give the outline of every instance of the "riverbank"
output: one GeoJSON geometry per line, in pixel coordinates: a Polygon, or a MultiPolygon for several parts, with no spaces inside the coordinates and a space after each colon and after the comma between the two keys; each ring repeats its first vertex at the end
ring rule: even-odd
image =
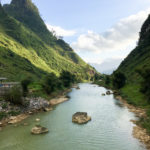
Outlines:
{"type": "MultiPolygon", "coordinates": [[[[130,100],[129,102],[126,98],[122,98],[125,96],[122,95],[123,93],[119,91],[114,91],[110,85],[106,85],[104,81],[100,82],[96,82],[94,83],[100,86],[104,87],[109,90],[112,90],[114,95],[115,95],[115,98],[122,102],[124,105],[125,106],[129,109],[129,111],[134,113],[139,119],[140,120],[130,120],[136,125],[133,128],[133,136],[139,140],[141,142],[145,144],[147,149],[150,150],[150,135],[146,129],[147,128],[144,128],[141,124],[141,120],[142,118],[147,119],[148,117],[146,111],[146,109],[144,109],[140,108],[140,105],[135,106],[135,105],[132,104],[134,103],[129,104],[130,100]]],[[[131,91],[133,89],[130,89],[130,93],[131,91]]],[[[136,94],[135,92],[134,94],[136,94]]]]}
{"type": "MultiPolygon", "coordinates": [[[[131,120],[131,123],[132,121],[135,125],[133,128],[133,136],[139,140],[141,140],[139,141],[145,144],[147,149],[150,150],[150,136],[147,132],[145,128],[144,130],[143,126],[142,128],[138,120],[131,120]]],[[[141,108],[136,107],[127,103],[127,101],[120,96],[115,96],[115,98],[123,103],[125,107],[126,106],[129,110],[129,111],[135,113],[138,118],[145,118],[147,117],[146,112],[146,110],[141,108]]]]}
{"type": "MultiPolygon", "coordinates": [[[[3,130],[1,129],[9,124],[16,124],[24,120],[34,114],[40,112],[44,112],[42,111],[46,112],[51,111],[53,110],[53,106],[55,106],[59,104],[69,100],[69,97],[67,95],[72,89],[70,88],[68,89],[67,89],[61,92],[56,96],[52,98],[49,100],[44,99],[39,97],[37,98],[27,98],[27,100],[29,103],[27,107],[23,107],[23,109],[21,105],[20,109],[19,107],[20,106],[10,106],[16,109],[16,107],[17,107],[18,111],[19,109],[21,110],[22,108],[23,111],[21,113],[15,116],[11,115],[10,116],[5,118],[0,121],[0,130],[3,130]]],[[[72,86],[75,87],[77,86],[72,86]]]]}

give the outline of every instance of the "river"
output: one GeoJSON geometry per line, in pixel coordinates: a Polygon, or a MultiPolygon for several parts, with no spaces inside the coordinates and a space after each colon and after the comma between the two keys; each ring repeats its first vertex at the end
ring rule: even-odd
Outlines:
{"type": "Polygon", "coordinates": [[[114,98],[113,95],[105,96],[100,95],[106,92],[105,88],[95,85],[87,83],[79,84],[81,90],[73,89],[69,94],[70,100],[55,107],[53,111],[45,113],[41,113],[34,115],[27,119],[22,121],[29,124],[28,126],[24,126],[21,123],[16,126],[13,125],[5,127],[0,133],[0,150],[145,150],[145,146],[132,136],[133,123],[129,121],[132,119],[137,119],[133,113],[129,112],[127,108],[122,105],[122,103],[114,98]],[[72,123],[72,115],[79,111],[86,112],[92,117],[92,121],[88,123],[83,125],[79,125],[72,123]],[[48,134],[38,135],[31,135],[30,132],[31,128],[36,124],[35,119],[40,117],[40,124],[48,128],[49,132],[48,134]]]}

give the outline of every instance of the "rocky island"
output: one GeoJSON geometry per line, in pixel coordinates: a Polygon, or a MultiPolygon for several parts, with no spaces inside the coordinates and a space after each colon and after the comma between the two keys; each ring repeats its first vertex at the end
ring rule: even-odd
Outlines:
{"type": "Polygon", "coordinates": [[[84,124],[91,120],[91,117],[89,116],[88,115],[86,112],[79,112],[75,113],[72,117],[72,122],[80,124],[84,124]]]}
{"type": "Polygon", "coordinates": [[[49,132],[48,129],[39,125],[37,125],[31,129],[31,133],[36,135],[45,133],[49,132]]]}

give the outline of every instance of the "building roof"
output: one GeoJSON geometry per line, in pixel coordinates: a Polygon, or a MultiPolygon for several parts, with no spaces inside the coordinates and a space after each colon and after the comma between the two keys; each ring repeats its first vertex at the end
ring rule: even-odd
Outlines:
{"type": "Polygon", "coordinates": [[[0,80],[7,80],[7,78],[1,77],[0,76],[0,80]]]}

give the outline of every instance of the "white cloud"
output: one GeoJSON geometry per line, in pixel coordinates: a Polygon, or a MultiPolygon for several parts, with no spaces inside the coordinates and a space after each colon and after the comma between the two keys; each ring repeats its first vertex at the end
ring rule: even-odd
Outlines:
{"type": "Polygon", "coordinates": [[[124,59],[120,58],[109,58],[105,60],[101,63],[100,64],[96,63],[92,63],[90,64],[98,70],[96,71],[99,71],[101,73],[111,74],[114,70],[116,70],[119,65],[122,61],[124,59]]]}
{"type": "Polygon", "coordinates": [[[148,9],[140,12],[134,15],[132,15],[126,18],[122,19],[110,29],[105,32],[102,34],[95,33],[92,31],[88,31],[88,33],[87,34],[83,34],[79,36],[76,42],[74,42],[71,44],[74,49],[79,53],[80,52],[94,52],[98,53],[106,51],[118,51],[124,49],[124,50],[128,47],[134,45],[137,40],[138,40],[140,29],[143,23],[146,19],[148,15],[150,12],[150,8],[148,9]]]}
{"type": "Polygon", "coordinates": [[[76,31],[74,30],[66,30],[59,26],[55,26],[48,24],[46,24],[48,29],[51,31],[55,31],[57,36],[64,36],[64,37],[68,36],[72,36],[76,34],[76,31]]]}

